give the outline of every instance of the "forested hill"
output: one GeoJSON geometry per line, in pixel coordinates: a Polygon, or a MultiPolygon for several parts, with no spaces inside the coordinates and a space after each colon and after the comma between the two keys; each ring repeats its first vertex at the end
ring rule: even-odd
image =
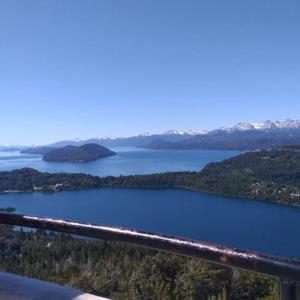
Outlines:
{"type": "Polygon", "coordinates": [[[246,153],[226,160],[222,162],[208,164],[199,174],[199,180],[197,183],[197,187],[202,190],[223,194],[258,199],[273,200],[293,204],[300,205],[300,146],[286,146],[270,150],[266,150],[246,153]]]}
{"type": "Polygon", "coordinates": [[[201,191],[246,198],[253,199],[271,200],[296,205],[300,205],[300,146],[286,146],[274,149],[246,153],[226,160],[222,162],[209,164],[200,172],[186,172],[164,173],[148,175],[128,176],[112,177],[110,176],[102,178],[83,174],[76,174],[58,173],[54,174],[46,173],[42,173],[32,169],[23,169],[7,172],[0,172],[0,191],[53,191],[82,189],[104,187],[135,188],[186,188],[201,191]]]}

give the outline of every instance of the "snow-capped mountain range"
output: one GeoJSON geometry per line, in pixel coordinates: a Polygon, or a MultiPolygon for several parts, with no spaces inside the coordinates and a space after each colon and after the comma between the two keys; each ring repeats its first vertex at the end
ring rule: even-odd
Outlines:
{"type": "Polygon", "coordinates": [[[161,135],[169,136],[167,135],[190,135],[192,136],[197,135],[201,135],[206,134],[209,132],[206,130],[189,130],[183,131],[173,130],[169,130],[165,132],[161,135]]]}
{"type": "MultiPolygon", "coordinates": [[[[108,136],[98,137],[86,139],[78,139],[80,138],[59,141],[46,146],[55,147],[62,147],[68,145],[75,145],[79,146],[88,143],[96,143],[107,147],[130,146],[141,147],[146,146],[154,142],[181,143],[181,142],[186,143],[190,141],[202,140],[206,137],[208,138],[214,136],[214,140],[219,136],[228,135],[228,139],[233,134],[244,134],[245,140],[250,138],[245,136],[250,134],[255,135],[260,133],[260,137],[263,134],[269,138],[273,138],[279,134],[281,135],[280,139],[282,140],[283,136],[287,133],[294,136],[296,131],[300,136],[300,120],[287,119],[280,121],[271,121],[269,120],[259,123],[241,122],[232,126],[227,126],[212,130],[206,130],[202,129],[198,130],[186,130],[182,131],[176,130],[169,130],[163,133],[155,133],[147,132],[139,135],[131,136],[110,137],[108,136]]],[[[18,146],[20,147],[12,146],[0,146],[0,150],[18,149],[16,148],[22,149],[30,147],[28,146],[18,146]]],[[[215,144],[220,145],[219,140],[215,144]]]]}
{"type": "Polygon", "coordinates": [[[290,129],[299,129],[300,127],[300,120],[296,120],[286,119],[287,120],[279,121],[272,121],[268,120],[264,122],[260,123],[255,123],[241,122],[235,125],[231,126],[223,127],[219,129],[227,132],[242,131],[254,130],[258,130],[265,131],[263,130],[290,129]]]}
{"type": "Polygon", "coordinates": [[[198,130],[187,130],[183,131],[175,130],[169,130],[163,133],[156,133],[146,132],[142,134],[133,136],[119,136],[115,137],[111,136],[106,136],[93,138],[86,140],[77,138],[63,141],[60,142],[71,143],[80,143],[85,141],[92,140],[104,141],[125,139],[146,137],[159,136],[183,136],[187,137],[190,136],[205,135],[211,133],[223,131],[229,133],[241,131],[248,131],[253,130],[264,131],[280,129],[300,129],[300,120],[287,119],[280,121],[273,121],[269,120],[259,123],[241,122],[231,126],[225,126],[217,129],[211,130],[200,129],[198,130]]]}
{"type": "Polygon", "coordinates": [[[78,138],[60,141],[57,142],[50,145],[58,146],[57,145],[61,146],[63,144],[80,144],[88,142],[100,143],[103,142],[104,144],[108,142],[121,141],[133,139],[135,140],[140,139],[146,138],[159,137],[161,136],[167,138],[173,139],[177,137],[177,138],[181,139],[182,138],[186,138],[199,135],[204,135],[208,133],[208,131],[206,130],[187,130],[185,131],[171,130],[166,131],[166,132],[158,134],[156,133],[146,132],[139,135],[129,136],[104,136],[87,139],[82,139],[78,138]]]}
{"type": "Polygon", "coordinates": [[[202,129],[198,130],[188,130],[184,131],[174,130],[169,130],[161,134],[156,134],[148,132],[140,135],[141,136],[146,136],[161,135],[165,136],[178,135],[191,135],[189,136],[204,135],[218,131],[222,131],[230,133],[230,132],[245,131],[256,130],[260,131],[264,131],[280,129],[300,129],[300,120],[285,119],[287,120],[275,121],[267,120],[260,123],[240,122],[234,125],[230,126],[225,126],[217,129],[211,130],[206,130],[202,129]]]}
{"type": "Polygon", "coordinates": [[[268,120],[264,122],[258,123],[241,122],[235,125],[231,126],[222,127],[218,129],[210,130],[187,130],[183,131],[175,130],[169,130],[163,133],[155,133],[147,132],[136,136],[118,137],[100,137],[83,140],[78,139],[74,140],[60,141],[50,145],[50,146],[59,147],[70,144],[75,145],[81,145],[85,143],[97,143],[107,147],[128,146],[136,146],[140,147],[148,144],[154,141],[161,140],[167,142],[179,142],[195,138],[199,138],[218,134],[243,133],[250,131],[257,132],[264,132],[300,129],[300,120],[295,120],[288,119],[281,121],[272,121],[268,120]]]}
{"type": "Polygon", "coordinates": [[[283,121],[266,121],[262,123],[252,123],[242,122],[232,126],[223,127],[215,130],[210,131],[205,134],[192,136],[182,141],[169,141],[161,139],[157,139],[149,143],[145,148],[156,149],[191,149],[224,150],[230,150],[247,151],[273,148],[286,145],[300,145],[300,120],[292,120],[288,119],[283,121]]]}

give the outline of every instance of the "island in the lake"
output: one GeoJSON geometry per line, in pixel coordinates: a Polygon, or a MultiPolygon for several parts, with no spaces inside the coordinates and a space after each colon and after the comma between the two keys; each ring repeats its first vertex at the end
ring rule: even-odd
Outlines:
{"type": "Polygon", "coordinates": [[[110,156],[117,154],[116,153],[107,148],[100,145],[91,143],[92,144],[86,144],[78,147],[69,145],[61,148],[51,150],[45,153],[42,160],[49,162],[64,162],[77,163],[88,162],[96,160],[102,158],[110,156]]]}
{"type": "Polygon", "coordinates": [[[52,192],[64,190],[76,190],[94,188],[183,188],[192,190],[252,199],[267,200],[300,206],[300,146],[286,146],[278,148],[245,153],[218,163],[210,163],[201,172],[173,172],[145,175],[136,175],[115,177],[109,176],[103,178],[84,174],[54,173],[43,173],[30,168],[26,168],[12,171],[0,172],[0,192],[14,192],[18,191],[31,192],[35,191],[48,192],[52,192]]]}

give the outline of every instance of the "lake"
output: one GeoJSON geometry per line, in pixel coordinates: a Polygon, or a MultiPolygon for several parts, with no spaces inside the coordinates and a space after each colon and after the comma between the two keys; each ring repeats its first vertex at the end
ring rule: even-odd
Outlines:
{"type": "Polygon", "coordinates": [[[27,167],[31,167],[44,172],[61,172],[78,173],[78,172],[101,176],[106,176],[110,175],[115,176],[124,175],[147,174],[171,171],[200,171],[207,163],[220,161],[240,153],[236,151],[224,151],[202,150],[151,150],[128,147],[110,148],[116,152],[117,155],[101,159],[87,163],[62,163],[44,162],[39,155],[20,154],[20,152],[0,152],[0,171],[4,171],[27,167]]]}
{"type": "Polygon", "coordinates": [[[260,201],[246,200],[176,189],[172,190],[109,189],[93,189],[95,190],[62,192],[51,194],[34,193],[30,194],[0,194],[0,207],[12,206],[16,208],[18,213],[54,217],[114,226],[121,226],[130,228],[176,235],[218,243],[239,248],[259,251],[284,256],[300,257],[300,209],[287,206],[260,201]]]}
{"type": "MultiPolygon", "coordinates": [[[[35,193],[31,194],[0,194],[0,207],[12,206],[16,208],[18,213],[71,219],[75,220],[115,226],[122,226],[137,229],[181,236],[213,242],[245,249],[260,251],[277,255],[300,257],[300,209],[272,203],[239,199],[176,189],[172,190],[159,190],[100,189],[85,191],[63,192],[52,194],[35,193]]],[[[32,155],[24,155],[17,152],[0,152],[0,170],[10,170],[25,167],[31,167],[41,171],[54,172],[82,172],[100,176],[115,175],[144,174],[171,171],[198,171],[208,163],[222,160],[240,153],[233,151],[169,150],[155,151],[151,150],[131,148],[116,148],[117,155],[86,164],[52,163],[43,162],[40,156],[32,155]]]]}

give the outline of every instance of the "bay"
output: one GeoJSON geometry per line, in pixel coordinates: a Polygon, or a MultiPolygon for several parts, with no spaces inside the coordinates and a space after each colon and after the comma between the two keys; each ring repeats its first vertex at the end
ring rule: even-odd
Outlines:
{"type": "Polygon", "coordinates": [[[67,219],[113,226],[118,226],[180,236],[217,243],[238,248],[259,251],[276,255],[300,258],[300,209],[284,205],[261,201],[248,200],[177,189],[163,190],[124,189],[91,189],[93,190],[60,192],[52,194],[35,193],[5,194],[0,195],[0,207],[14,206],[18,213],[67,219]]]}

